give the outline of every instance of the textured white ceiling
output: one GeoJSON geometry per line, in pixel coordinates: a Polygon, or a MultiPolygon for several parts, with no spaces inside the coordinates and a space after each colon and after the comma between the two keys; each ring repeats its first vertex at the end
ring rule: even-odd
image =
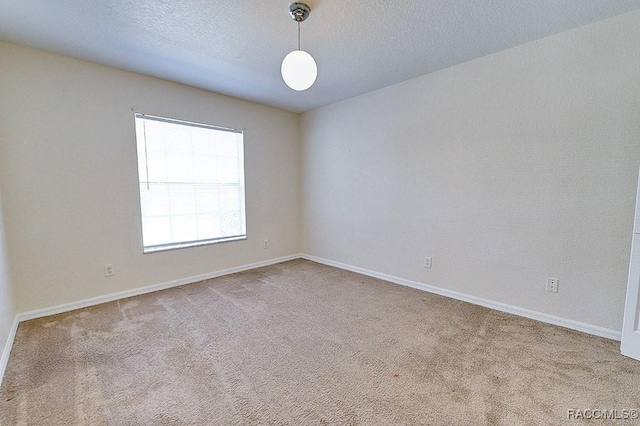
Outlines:
{"type": "Polygon", "coordinates": [[[315,85],[303,93],[288,89],[280,77],[280,64],[285,55],[296,47],[296,24],[288,15],[288,0],[0,0],[0,39],[119,68],[170,80],[296,112],[306,111],[521,44],[640,8],[640,0],[422,0],[412,1],[374,0],[307,0],[312,10],[310,17],[301,25],[302,47],[314,56],[318,64],[319,74],[315,85]]]}

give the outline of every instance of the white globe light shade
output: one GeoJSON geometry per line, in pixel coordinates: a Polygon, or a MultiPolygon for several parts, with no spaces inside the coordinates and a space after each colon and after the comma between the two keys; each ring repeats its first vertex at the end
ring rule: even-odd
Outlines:
{"type": "Polygon", "coordinates": [[[285,57],[282,63],[281,69],[282,77],[286,84],[292,89],[298,91],[302,91],[307,89],[312,86],[316,79],[317,75],[317,66],[313,57],[305,51],[301,50],[294,50],[285,57]]]}

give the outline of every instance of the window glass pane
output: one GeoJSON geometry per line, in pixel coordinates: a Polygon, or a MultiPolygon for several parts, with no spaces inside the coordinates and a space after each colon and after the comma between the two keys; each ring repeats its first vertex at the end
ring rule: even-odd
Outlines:
{"type": "Polygon", "coordinates": [[[198,237],[200,239],[207,239],[214,238],[219,235],[221,235],[220,220],[218,215],[210,214],[204,215],[197,215],[198,237]]]}
{"type": "Polygon", "coordinates": [[[213,154],[204,153],[197,156],[193,159],[193,178],[194,182],[201,183],[205,183],[216,182],[216,156],[213,154]]]}
{"type": "Polygon", "coordinates": [[[197,223],[195,215],[186,215],[184,216],[171,216],[171,223],[172,239],[175,241],[179,241],[183,242],[188,241],[197,241],[197,223]]]}
{"type": "Polygon", "coordinates": [[[226,212],[233,211],[233,212],[237,211],[239,207],[238,196],[238,187],[234,186],[226,186],[220,188],[220,210],[226,212]]]}
{"type": "Polygon", "coordinates": [[[219,208],[220,204],[219,199],[219,186],[208,185],[206,186],[200,186],[195,189],[196,205],[196,211],[199,213],[206,213],[217,212],[219,208]]]}
{"type": "Polygon", "coordinates": [[[193,158],[191,154],[187,153],[175,153],[167,152],[167,175],[166,182],[179,182],[184,183],[193,182],[193,158]]]}
{"type": "Polygon", "coordinates": [[[218,182],[223,183],[238,183],[238,175],[237,158],[233,157],[218,157],[215,166],[218,173],[218,182]]]}
{"type": "Polygon", "coordinates": [[[145,168],[148,174],[148,182],[163,182],[167,181],[167,165],[166,154],[164,151],[152,150],[151,151],[147,150],[147,160],[145,168]]]}
{"type": "Polygon", "coordinates": [[[170,214],[173,215],[195,214],[196,208],[195,188],[190,185],[185,185],[175,184],[173,185],[166,185],[169,187],[170,201],[170,214]]]}
{"type": "Polygon", "coordinates": [[[185,153],[189,154],[192,150],[192,145],[190,137],[191,129],[187,127],[182,129],[177,125],[172,125],[168,123],[163,123],[163,130],[165,134],[166,142],[166,151],[171,154],[185,153]]]}
{"type": "Polygon", "coordinates": [[[215,142],[216,138],[212,138],[208,134],[209,130],[200,128],[194,128],[192,138],[193,136],[192,143],[193,151],[199,153],[203,155],[216,155],[216,148],[217,144],[215,142]]]}
{"type": "Polygon", "coordinates": [[[169,194],[168,187],[163,185],[142,183],[140,186],[140,190],[142,213],[143,217],[165,216],[170,214],[169,194]]]}
{"type": "MultiPolygon", "coordinates": [[[[146,181],[147,172],[146,157],[146,148],[145,144],[137,143],[137,153],[138,165],[139,181],[141,182],[146,181]]],[[[139,122],[136,118],[136,140],[140,141],[145,139],[144,123],[139,124],[139,122]]]]}
{"type": "Polygon", "coordinates": [[[232,157],[237,157],[238,151],[237,146],[238,140],[237,142],[238,136],[234,133],[227,133],[218,135],[216,147],[217,147],[217,154],[221,156],[232,157]]]}
{"type": "Polygon", "coordinates": [[[204,240],[208,242],[233,237],[243,238],[245,234],[243,145],[242,133],[210,126],[136,114],[136,131],[143,238],[145,249],[151,247],[155,250],[183,243],[189,244],[204,240]]]}
{"type": "Polygon", "coordinates": [[[171,240],[171,225],[169,216],[163,217],[147,217],[143,222],[143,238],[145,246],[151,246],[163,244],[167,241],[171,240]]]}
{"type": "Polygon", "coordinates": [[[221,233],[226,236],[231,235],[237,235],[240,231],[240,223],[238,215],[236,212],[224,212],[220,216],[221,233]]]}

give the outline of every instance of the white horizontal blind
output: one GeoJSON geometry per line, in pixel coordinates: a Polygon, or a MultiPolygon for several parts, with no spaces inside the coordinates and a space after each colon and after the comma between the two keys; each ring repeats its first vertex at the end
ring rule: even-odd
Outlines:
{"type": "Polygon", "coordinates": [[[143,241],[145,252],[246,238],[244,182],[243,135],[241,131],[139,114],[135,115],[143,241]]]}

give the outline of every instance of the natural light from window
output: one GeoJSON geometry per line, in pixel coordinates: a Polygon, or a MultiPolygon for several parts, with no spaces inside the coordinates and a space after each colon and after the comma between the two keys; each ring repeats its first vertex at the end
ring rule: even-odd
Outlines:
{"type": "Polygon", "coordinates": [[[236,130],[135,113],[135,122],[144,253],[246,238],[244,179],[243,132],[236,130]]]}

